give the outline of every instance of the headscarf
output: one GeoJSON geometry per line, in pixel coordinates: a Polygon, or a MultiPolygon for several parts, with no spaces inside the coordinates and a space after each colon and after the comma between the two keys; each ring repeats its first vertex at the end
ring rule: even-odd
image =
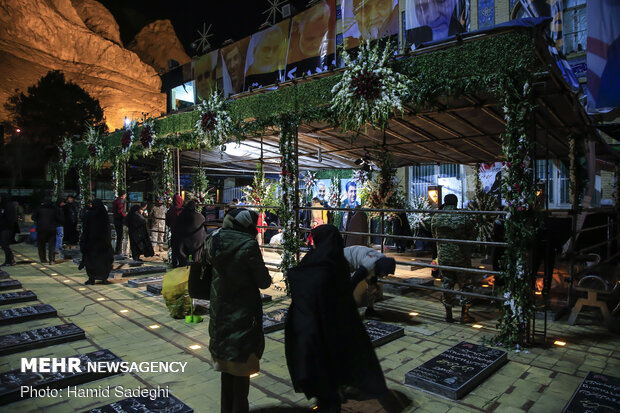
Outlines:
{"type": "MultiPolygon", "coordinates": [[[[314,248],[303,257],[298,266],[302,268],[313,266],[326,265],[331,269],[330,274],[338,279],[342,278],[343,286],[348,285],[349,268],[344,253],[344,242],[338,230],[335,226],[328,224],[318,226],[311,230],[311,234],[314,244],[314,248]]],[[[347,289],[346,293],[351,293],[347,289]]]]}
{"type": "Polygon", "coordinates": [[[255,237],[258,233],[257,227],[258,219],[258,215],[255,211],[242,208],[236,208],[229,211],[227,215],[224,217],[223,226],[225,228],[233,229],[238,231],[247,233],[255,237]]]}

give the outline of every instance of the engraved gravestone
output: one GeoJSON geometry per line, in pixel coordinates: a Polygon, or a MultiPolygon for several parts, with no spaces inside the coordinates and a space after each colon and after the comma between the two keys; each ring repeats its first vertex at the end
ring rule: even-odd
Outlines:
{"type": "Polygon", "coordinates": [[[25,331],[18,333],[4,335],[0,336],[0,355],[5,355],[36,348],[46,347],[51,345],[73,341],[86,338],[84,331],[72,323],[54,326],[25,331]]]}
{"type": "Polygon", "coordinates": [[[140,267],[128,268],[118,269],[111,272],[113,274],[118,274],[123,277],[137,276],[142,275],[158,273],[163,273],[167,271],[167,266],[142,266],[140,267]]]}
{"type": "Polygon", "coordinates": [[[405,384],[420,388],[436,394],[442,395],[455,400],[462,397],[469,392],[507,362],[507,352],[466,342],[462,342],[406,373],[405,384]]]}
{"type": "Polygon", "coordinates": [[[163,287],[163,283],[159,282],[161,283],[151,284],[147,285],[146,290],[148,292],[154,295],[158,295],[157,296],[161,295],[161,292],[163,287]]]}
{"type": "Polygon", "coordinates": [[[404,328],[397,326],[385,323],[370,320],[363,323],[366,330],[371,340],[373,347],[377,347],[394,340],[400,337],[404,336],[404,328]]]}
{"type": "Polygon", "coordinates": [[[0,290],[9,290],[22,288],[22,287],[21,283],[17,280],[9,279],[5,279],[7,280],[1,280],[0,283],[0,290]]]}
{"type": "Polygon", "coordinates": [[[0,325],[12,324],[37,319],[53,317],[57,315],[56,309],[55,309],[50,305],[43,304],[39,305],[29,306],[0,310],[0,325]]]}
{"type": "Polygon", "coordinates": [[[93,371],[88,368],[89,363],[107,362],[116,363],[123,361],[107,349],[84,354],[72,356],[80,359],[79,371],[75,370],[62,372],[63,371],[49,372],[33,372],[29,371],[23,372],[19,369],[13,370],[0,374],[0,405],[7,404],[19,400],[25,399],[30,397],[30,393],[26,392],[22,397],[20,393],[21,386],[31,387],[36,390],[44,388],[55,389],[78,385],[113,375],[118,373],[111,372],[107,370],[99,371],[93,371]]]}
{"type": "Polygon", "coordinates": [[[37,296],[33,291],[29,290],[22,290],[24,291],[19,291],[3,293],[0,293],[0,305],[3,305],[37,300],[37,296]]]}
{"type": "Polygon", "coordinates": [[[132,397],[108,404],[88,411],[83,413],[171,413],[192,413],[193,409],[172,395],[168,397],[159,397],[152,400],[148,397],[132,397]]]}
{"type": "Polygon", "coordinates": [[[266,313],[263,316],[263,332],[267,333],[283,329],[286,321],[286,317],[288,310],[287,308],[283,308],[266,313]]]}
{"type": "Polygon", "coordinates": [[[163,275],[158,276],[144,277],[133,279],[128,280],[127,285],[128,287],[137,288],[135,287],[145,286],[151,284],[162,283],[163,281],[163,275]]]}
{"type": "Polygon", "coordinates": [[[588,412],[592,413],[613,412],[620,412],[620,378],[592,372],[589,372],[577,389],[565,407],[562,413],[583,413],[588,412]]]}

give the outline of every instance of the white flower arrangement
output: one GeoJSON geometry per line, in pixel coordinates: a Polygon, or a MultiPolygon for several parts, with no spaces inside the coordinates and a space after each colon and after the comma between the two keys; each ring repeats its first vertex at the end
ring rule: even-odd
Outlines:
{"type": "Polygon", "coordinates": [[[103,162],[103,151],[104,151],[99,132],[93,125],[87,124],[86,131],[84,135],[84,139],[89,155],[88,161],[90,166],[96,169],[99,169],[103,162]]]}
{"type": "Polygon", "coordinates": [[[63,173],[67,171],[71,163],[72,155],[72,142],[69,137],[65,137],[59,147],[59,152],[61,168],[63,173]]]}
{"type": "Polygon", "coordinates": [[[143,146],[147,153],[148,153],[152,150],[153,144],[156,138],[154,122],[152,119],[149,118],[144,121],[142,130],[140,132],[140,140],[143,146]]]}
{"type": "Polygon", "coordinates": [[[346,130],[358,130],[367,123],[383,128],[394,111],[403,109],[402,102],[407,90],[408,80],[404,76],[393,72],[387,63],[393,52],[393,48],[389,44],[380,52],[377,44],[372,48],[368,40],[360,45],[359,52],[356,60],[353,60],[344,49],[342,55],[347,68],[339,82],[332,89],[333,96],[331,109],[341,123],[341,127],[346,130]]]}
{"type": "Polygon", "coordinates": [[[207,144],[209,148],[214,148],[225,143],[226,139],[232,133],[232,120],[226,107],[226,103],[219,93],[213,92],[209,98],[201,102],[199,106],[200,112],[200,116],[195,125],[196,135],[202,142],[207,144]]]}

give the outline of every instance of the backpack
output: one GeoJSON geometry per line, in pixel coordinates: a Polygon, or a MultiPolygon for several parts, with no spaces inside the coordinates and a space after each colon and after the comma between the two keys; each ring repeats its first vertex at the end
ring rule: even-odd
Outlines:
{"type": "MultiPolygon", "coordinates": [[[[203,256],[203,260],[200,262],[194,262],[190,263],[190,272],[188,280],[188,291],[191,298],[197,299],[210,300],[210,293],[212,278],[212,265],[209,258],[209,255],[206,250],[203,256]]],[[[215,231],[207,235],[204,244],[206,249],[207,242],[213,234],[217,233],[219,231],[215,231]]]]}

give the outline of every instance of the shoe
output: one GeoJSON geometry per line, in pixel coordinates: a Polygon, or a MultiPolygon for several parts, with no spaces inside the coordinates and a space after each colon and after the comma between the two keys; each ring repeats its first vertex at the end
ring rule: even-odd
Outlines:
{"type": "Polygon", "coordinates": [[[94,281],[93,281],[89,279],[90,280],[88,280],[83,284],[86,285],[94,285],[94,281]]]}
{"type": "Polygon", "coordinates": [[[8,266],[12,266],[16,265],[15,262],[16,261],[11,261],[13,262],[6,262],[0,265],[0,267],[8,266]]]}
{"type": "Polygon", "coordinates": [[[445,321],[449,323],[453,323],[454,321],[452,313],[452,308],[450,307],[445,307],[446,316],[445,317],[445,321]]]}
{"type": "Polygon", "coordinates": [[[54,265],[55,263],[55,261],[54,260],[50,260],[49,263],[49,265],[54,265]]]}
{"type": "Polygon", "coordinates": [[[468,305],[463,305],[462,308],[460,320],[459,320],[461,324],[463,324],[472,323],[476,321],[469,313],[469,308],[472,306],[468,305]]]}
{"type": "Polygon", "coordinates": [[[111,284],[110,281],[106,280],[104,280],[103,279],[102,284],[106,285],[111,284]]]}

